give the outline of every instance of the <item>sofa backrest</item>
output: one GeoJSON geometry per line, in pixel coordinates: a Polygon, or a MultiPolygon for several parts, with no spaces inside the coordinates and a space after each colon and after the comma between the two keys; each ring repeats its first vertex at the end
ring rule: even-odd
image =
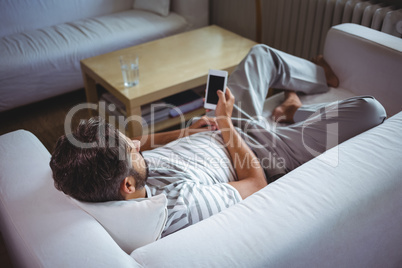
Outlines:
{"type": "Polygon", "coordinates": [[[402,89],[402,39],[397,37],[362,26],[355,24],[341,24],[330,29],[327,35],[324,50],[324,57],[339,78],[340,82],[340,87],[346,89],[353,91],[356,95],[372,95],[383,104],[389,117],[401,111],[402,89]]]}
{"type": "Polygon", "coordinates": [[[94,17],[125,10],[132,8],[133,0],[120,0],[116,1],[104,0],[49,0],[45,1],[37,0],[0,0],[0,38],[5,36],[24,31],[37,29],[89,17],[94,17]]]}
{"type": "MultiPolygon", "coordinates": [[[[35,0],[0,0],[0,38],[12,34],[41,28],[91,17],[95,17],[131,9],[133,6],[133,0],[120,0],[116,1],[106,0],[70,0],[66,1],[60,0],[49,0],[45,1],[35,0]]],[[[187,29],[193,29],[208,25],[209,21],[209,0],[171,0],[171,11],[172,11],[184,17],[189,25],[187,29]]]]}

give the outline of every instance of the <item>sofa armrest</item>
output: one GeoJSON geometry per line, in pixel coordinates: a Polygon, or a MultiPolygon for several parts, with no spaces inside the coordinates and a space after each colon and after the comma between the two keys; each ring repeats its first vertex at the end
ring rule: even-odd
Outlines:
{"type": "Polygon", "coordinates": [[[401,111],[402,87],[402,77],[401,73],[402,67],[402,39],[388,34],[355,24],[343,24],[332,27],[328,32],[324,48],[324,57],[328,62],[340,80],[340,87],[353,91],[357,95],[372,95],[378,99],[385,107],[389,116],[391,116],[401,111]]]}
{"type": "Polygon", "coordinates": [[[294,170],[238,204],[194,225],[134,251],[131,255],[141,264],[148,267],[291,267],[396,267],[402,263],[400,248],[402,241],[401,225],[402,221],[402,206],[400,199],[402,192],[402,168],[400,164],[402,143],[402,111],[384,123],[345,142],[294,170]]]}
{"type": "Polygon", "coordinates": [[[32,133],[22,130],[0,135],[0,227],[11,258],[15,267],[132,267],[140,267],[134,260],[121,249],[102,226],[95,219],[71,202],[69,198],[55,188],[49,166],[50,154],[37,138],[32,133]]]}
{"type": "Polygon", "coordinates": [[[171,11],[172,11],[184,17],[188,23],[188,30],[194,29],[205,26],[209,24],[209,0],[172,0],[171,5],[171,11]]]}

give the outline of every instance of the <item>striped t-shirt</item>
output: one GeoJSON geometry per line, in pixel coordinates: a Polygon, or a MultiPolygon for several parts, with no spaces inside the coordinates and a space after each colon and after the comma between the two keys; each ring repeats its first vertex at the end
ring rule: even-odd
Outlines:
{"type": "Polygon", "coordinates": [[[236,176],[235,171],[231,163],[230,157],[225,147],[219,131],[209,131],[191,135],[191,136],[179,139],[164,146],[150,151],[142,152],[149,166],[149,176],[147,184],[152,195],[165,194],[168,200],[168,220],[162,235],[165,236],[205,219],[242,200],[238,191],[226,182],[236,181],[236,176]]]}

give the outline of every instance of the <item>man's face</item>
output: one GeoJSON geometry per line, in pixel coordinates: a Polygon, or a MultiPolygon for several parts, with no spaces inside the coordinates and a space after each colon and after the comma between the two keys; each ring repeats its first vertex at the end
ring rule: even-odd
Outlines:
{"type": "Polygon", "coordinates": [[[147,180],[148,176],[148,166],[140,150],[141,143],[137,140],[132,140],[123,134],[121,134],[125,139],[128,143],[131,157],[132,169],[131,171],[130,169],[130,175],[133,176],[136,182],[136,188],[142,188],[147,180]]]}

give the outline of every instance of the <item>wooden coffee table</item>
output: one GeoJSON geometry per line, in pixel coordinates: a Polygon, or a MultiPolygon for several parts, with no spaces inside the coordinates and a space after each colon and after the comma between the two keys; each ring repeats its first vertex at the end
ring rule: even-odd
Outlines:
{"type": "MultiPolygon", "coordinates": [[[[141,106],[183,91],[206,84],[207,74],[209,69],[227,70],[230,74],[256,43],[255,42],[213,25],[146,43],[120,50],[82,60],[81,65],[84,80],[87,102],[98,104],[99,100],[96,83],[98,83],[122,102],[126,106],[127,117],[134,116],[141,116],[141,106]],[[119,55],[133,53],[139,55],[140,83],[136,86],[128,88],[124,87],[119,60],[119,55]]],[[[137,121],[128,121],[127,126],[127,135],[131,137],[140,136],[143,132],[141,123],[137,121]]],[[[157,131],[178,124],[183,118],[179,117],[170,119],[155,125],[152,130],[157,131]]],[[[199,109],[186,115],[186,120],[194,116],[204,113],[204,109],[199,109]]],[[[94,110],[90,109],[90,113],[93,115],[94,110]]]]}

